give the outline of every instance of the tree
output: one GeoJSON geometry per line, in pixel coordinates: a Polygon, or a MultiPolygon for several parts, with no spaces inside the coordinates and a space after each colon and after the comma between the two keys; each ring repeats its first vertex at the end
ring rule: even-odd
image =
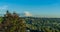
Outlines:
{"type": "Polygon", "coordinates": [[[24,19],[20,19],[20,18],[17,13],[13,12],[13,14],[12,14],[7,10],[6,14],[4,15],[4,19],[2,23],[3,23],[3,28],[4,30],[2,31],[9,32],[26,32],[26,26],[24,22],[23,23],[24,19]]]}

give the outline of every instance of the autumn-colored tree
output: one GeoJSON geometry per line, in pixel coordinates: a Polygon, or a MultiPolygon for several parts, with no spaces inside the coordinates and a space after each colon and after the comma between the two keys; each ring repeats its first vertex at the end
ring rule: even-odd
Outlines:
{"type": "Polygon", "coordinates": [[[20,19],[20,18],[17,13],[13,12],[13,14],[12,14],[7,10],[6,14],[4,15],[4,19],[2,23],[3,24],[3,28],[4,30],[2,31],[7,32],[26,32],[26,27],[25,29],[26,26],[23,19],[20,19]]]}
{"type": "Polygon", "coordinates": [[[11,22],[12,18],[12,14],[8,12],[10,11],[7,10],[6,14],[5,14],[3,19],[4,19],[2,23],[3,24],[3,28],[4,30],[2,31],[9,32],[10,32],[10,28],[12,27],[12,22],[11,24],[12,20],[11,22]]]}

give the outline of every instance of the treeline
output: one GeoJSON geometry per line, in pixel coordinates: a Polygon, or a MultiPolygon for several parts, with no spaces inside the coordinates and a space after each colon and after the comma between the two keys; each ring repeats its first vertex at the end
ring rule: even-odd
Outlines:
{"type": "Polygon", "coordinates": [[[59,19],[60,19],[60,18],[56,18],[57,19],[53,18],[38,18],[40,19],[36,18],[27,18],[26,20],[27,24],[27,28],[28,26],[31,30],[32,29],[36,31],[37,30],[41,32],[60,32],[60,23],[59,25],[60,21],[59,19]]]}
{"type": "Polygon", "coordinates": [[[16,13],[14,11],[12,15],[7,9],[5,16],[4,14],[4,17],[0,17],[0,32],[26,32],[26,26],[24,22],[24,19],[20,19],[19,15],[16,13]]]}

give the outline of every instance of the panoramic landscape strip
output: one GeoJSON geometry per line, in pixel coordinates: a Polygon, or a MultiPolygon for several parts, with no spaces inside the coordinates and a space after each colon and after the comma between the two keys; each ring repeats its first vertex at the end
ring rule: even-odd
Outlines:
{"type": "Polygon", "coordinates": [[[43,18],[31,17],[19,17],[19,16],[16,12],[10,13],[7,9],[6,14],[4,14],[3,18],[1,15],[0,18],[0,32],[60,32],[60,18],[43,18]]]}

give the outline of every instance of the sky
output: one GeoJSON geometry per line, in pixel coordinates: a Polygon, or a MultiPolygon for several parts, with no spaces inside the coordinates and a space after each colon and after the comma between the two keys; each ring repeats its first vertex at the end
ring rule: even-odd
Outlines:
{"type": "Polygon", "coordinates": [[[60,0],[0,0],[0,14],[3,14],[7,11],[5,10],[9,10],[11,12],[15,11],[15,12],[20,14],[21,13],[27,12],[28,13],[32,14],[33,16],[46,17],[58,17],[59,19],[60,15],[60,0]]]}

